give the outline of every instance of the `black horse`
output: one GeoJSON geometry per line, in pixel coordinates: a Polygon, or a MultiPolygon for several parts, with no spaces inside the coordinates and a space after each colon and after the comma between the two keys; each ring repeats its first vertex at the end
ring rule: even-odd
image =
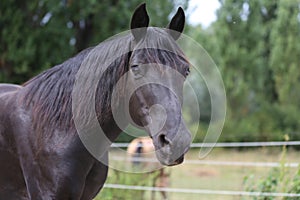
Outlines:
{"type": "MultiPolygon", "coordinates": [[[[181,113],[183,82],[189,71],[189,64],[182,52],[175,42],[184,28],[185,19],[183,10],[179,8],[166,29],[148,27],[149,20],[144,3],[134,11],[131,22],[131,33],[111,40],[97,46],[85,50],[74,57],[36,76],[21,86],[0,83],[0,199],[11,200],[16,199],[20,200],[27,199],[86,200],[93,199],[103,186],[107,176],[108,168],[107,164],[108,150],[102,141],[97,141],[96,150],[100,151],[101,161],[91,154],[82,141],[74,119],[78,115],[83,117],[83,122],[89,131],[93,131],[93,124],[90,124],[88,113],[81,113],[81,109],[73,105],[72,93],[78,78],[78,72],[87,58],[91,64],[98,62],[97,55],[107,55],[113,56],[118,49],[126,49],[127,53],[115,59],[102,74],[96,87],[95,96],[95,111],[98,122],[109,141],[113,142],[120,133],[121,129],[114,118],[111,104],[113,90],[119,79],[125,75],[129,85],[147,75],[150,68],[155,69],[160,79],[165,79],[176,91],[160,84],[150,83],[136,88],[129,99],[129,108],[130,116],[123,114],[124,106],[119,105],[116,109],[126,125],[130,123],[144,127],[152,138],[155,146],[158,160],[165,165],[175,165],[183,162],[183,156],[188,149],[191,141],[191,136],[184,124],[181,113]],[[150,110],[152,106],[159,104],[165,109],[166,117],[163,127],[154,133],[149,127],[151,123],[155,123],[161,116],[150,110]],[[165,75],[168,68],[175,70],[182,78],[165,75]],[[153,67],[148,65],[146,69],[141,65],[154,63],[153,67]],[[171,52],[159,47],[165,46],[173,51],[171,52]]],[[[126,97],[126,90],[119,94],[119,103],[126,97]]],[[[88,96],[90,91],[86,91],[82,95],[81,103],[88,96]]],[[[85,65],[86,69],[93,73],[94,68],[85,65]]]]}

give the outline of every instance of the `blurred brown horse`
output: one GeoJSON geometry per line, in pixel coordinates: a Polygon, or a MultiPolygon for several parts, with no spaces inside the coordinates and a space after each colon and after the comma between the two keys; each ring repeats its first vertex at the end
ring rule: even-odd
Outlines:
{"type": "Polygon", "coordinates": [[[152,159],[152,161],[155,157],[153,156],[155,151],[155,147],[154,147],[152,139],[149,137],[140,137],[131,141],[129,145],[128,144],[127,152],[130,157],[133,164],[136,165],[144,165],[144,167],[146,167],[145,165],[151,162],[145,162],[146,160],[144,159],[152,159]]]}
{"type": "MultiPolygon", "coordinates": [[[[127,152],[131,159],[134,166],[138,166],[147,168],[149,164],[151,168],[157,170],[152,172],[153,173],[157,173],[153,180],[153,186],[162,188],[169,187],[170,185],[170,172],[166,172],[168,171],[163,167],[158,165],[158,164],[159,163],[155,164],[155,158],[153,154],[155,150],[152,139],[149,137],[140,137],[131,141],[129,145],[128,144],[127,152]],[[159,168],[159,170],[155,169],[159,168]]],[[[164,200],[168,199],[167,198],[167,192],[163,191],[160,191],[161,194],[164,200]]],[[[156,199],[155,198],[155,193],[153,190],[152,195],[152,200],[156,199]]]]}

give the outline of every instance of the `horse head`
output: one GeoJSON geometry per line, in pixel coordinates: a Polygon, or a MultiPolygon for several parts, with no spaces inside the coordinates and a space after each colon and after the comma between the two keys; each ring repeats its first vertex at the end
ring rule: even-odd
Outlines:
{"type": "Polygon", "coordinates": [[[170,166],[182,163],[184,158],[184,154],[188,151],[191,140],[191,135],[184,122],[182,117],[183,91],[183,85],[186,78],[189,73],[189,63],[176,42],[184,28],[185,18],[182,8],[179,8],[177,12],[171,20],[166,29],[148,27],[149,19],[144,3],[135,10],[132,17],[131,24],[131,30],[133,41],[132,51],[129,60],[129,68],[128,85],[134,89],[129,98],[129,114],[133,124],[146,130],[152,139],[155,147],[157,157],[161,164],[170,166]]]}

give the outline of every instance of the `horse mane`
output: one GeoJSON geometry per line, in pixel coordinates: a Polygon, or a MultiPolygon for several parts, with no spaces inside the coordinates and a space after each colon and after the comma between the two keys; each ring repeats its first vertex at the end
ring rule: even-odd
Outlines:
{"type": "Polygon", "coordinates": [[[133,51],[138,51],[145,54],[146,63],[155,63],[168,64],[175,67],[183,64],[178,62],[178,59],[174,59],[174,53],[169,54],[162,50],[156,51],[161,48],[169,49],[179,55],[180,60],[185,60],[184,55],[172,39],[168,38],[167,33],[163,30],[156,28],[149,27],[147,31],[147,37],[133,48],[134,41],[131,34],[114,37],[101,43],[97,46],[86,49],[61,64],[55,66],[34,77],[23,85],[23,91],[21,100],[25,106],[25,109],[31,110],[33,124],[34,128],[50,134],[58,129],[62,131],[74,128],[73,116],[80,115],[84,121],[81,123],[88,123],[91,117],[90,112],[78,109],[78,113],[72,113],[72,92],[79,76],[83,79],[82,93],[79,97],[79,107],[85,106],[86,102],[90,102],[94,92],[88,88],[93,84],[97,84],[96,97],[96,103],[97,117],[100,124],[104,123],[107,117],[111,112],[111,96],[113,88],[123,74],[124,75],[129,69],[129,60],[130,56],[133,51]],[[115,55],[120,55],[116,59],[115,55]]]}
{"type": "MultiPolygon", "coordinates": [[[[84,50],[64,62],[49,69],[34,77],[22,85],[25,88],[23,88],[21,100],[25,107],[25,109],[31,109],[32,121],[35,129],[46,130],[50,133],[57,129],[64,131],[74,127],[72,111],[72,92],[76,78],[76,75],[85,59],[96,55],[98,58],[94,60],[97,61],[103,59],[109,55],[113,54],[116,49],[121,48],[120,45],[125,43],[129,46],[130,40],[126,37],[121,37],[116,40],[112,40],[106,41],[95,47],[91,47],[84,50]]],[[[116,59],[114,63],[110,65],[103,77],[98,84],[100,87],[101,92],[104,97],[101,103],[104,106],[101,106],[103,110],[108,110],[109,100],[108,99],[111,87],[127,69],[126,55],[124,55],[120,58],[116,59]]],[[[91,67],[87,69],[91,74],[95,68],[91,67]]],[[[96,66],[100,68],[102,66],[96,66]]]]}

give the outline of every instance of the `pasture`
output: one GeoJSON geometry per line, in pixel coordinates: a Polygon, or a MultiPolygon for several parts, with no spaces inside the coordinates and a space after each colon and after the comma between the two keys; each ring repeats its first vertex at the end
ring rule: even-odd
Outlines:
{"type": "MultiPolygon", "coordinates": [[[[203,161],[207,161],[207,164],[197,164],[187,163],[167,169],[171,172],[170,181],[170,188],[192,189],[196,189],[216,191],[246,191],[246,187],[255,187],[254,185],[261,183],[270,173],[275,168],[268,166],[237,166],[231,165],[230,162],[239,163],[269,163],[280,162],[284,159],[285,163],[299,163],[300,161],[299,152],[289,148],[285,154],[283,159],[282,154],[282,148],[278,147],[264,147],[262,148],[249,148],[246,150],[237,150],[221,148],[215,148],[203,161]],[[251,177],[251,183],[245,183],[245,177],[251,177]],[[229,164],[224,166],[217,163],[218,162],[222,163],[224,161],[228,162],[229,164]],[[213,164],[208,163],[213,160],[213,164]]],[[[187,199],[191,200],[208,199],[232,200],[233,199],[254,199],[254,197],[231,195],[203,194],[179,193],[173,192],[168,194],[168,199],[175,200],[187,199]]],[[[121,189],[114,189],[104,188],[96,199],[114,199],[106,195],[108,190],[120,193],[125,197],[127,192],[137,193],[141,191],[133,191],[121,189]]],[[[199,149],[195,148],[186,155],[186,160],[197,160],[198,158],[199,149]]],[[[284,170],[287,179],[297,173],[297,167],[291,168],[287,166],[284,170]]],[[[126,179],[136,179],[140,174],[122,172],[118,172],[119,177],[121,173],[126,179]]],[[[111,169],[106,183],[121,184],[121,183],[114,182],[116,173],[111,169]]],[[[147,191],[144,195],[145,200],[151,199],[151,192],[147,191]]],[[[109,152],[112,159],[117,153],[113,151],[109,152]]],[[[155,199],[162,199],[162,197],[156,192],[155,199]]],[[[151,185],[151,180],[149,179],[147,183],[151,185]]],[[[126,183],[130,186],[130,180],[126,183]]],[[[282,197],[277,197],[276,199],[282,199],[282,197]]],[[[121,162],[119,161],[110,161],[113,162],[121,162]]],[[[275,191],[278,192],[285,192],[283,191],[275,191]]]]}

